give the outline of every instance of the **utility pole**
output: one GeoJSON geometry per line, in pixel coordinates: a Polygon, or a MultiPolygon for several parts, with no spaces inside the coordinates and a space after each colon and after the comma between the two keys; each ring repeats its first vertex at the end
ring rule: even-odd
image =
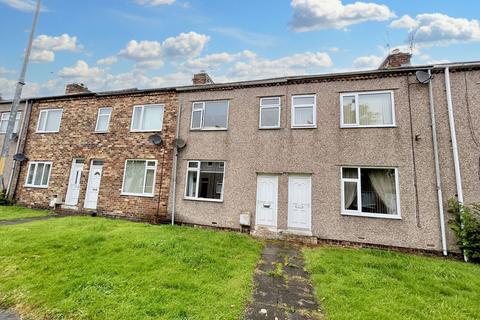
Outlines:
{"type": "Polygon", "coordinates": [[[19,105],[21,97],[22,90],[25,83],[25,78],[30,55],[36,26],[38,19],[41,4],[41,0],[37,0],[36,8],[33,21],[32,26],[30,33],[27,49],[25,53],[22,67],[18,83],[17,83],[15,92],[10,113],[8,124],[5,135],[4,142],[1,152],[0,157],[0,190],[4,190],[4,176],[5,164],[8,157],[13,132],[19,105]]]}

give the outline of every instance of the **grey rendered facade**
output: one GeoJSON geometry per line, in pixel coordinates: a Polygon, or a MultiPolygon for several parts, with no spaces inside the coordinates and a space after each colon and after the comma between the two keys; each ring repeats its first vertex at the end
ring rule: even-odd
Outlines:
{"type": "MultiPolygon", "coordinates": [[[[274,236],[289,234],[310,235],[319,239],[381,245],[442,252],[442,235],[437,193],[428,85],[420,84],[415,77],[415,71],[433,69],[433,88],[444,210],[447,221],[446,201],[457,194],[444,77],[444,66],[428,66],[423,68],[405,67],[367,72],[277,79],[263,81],[213,85],[203,85],[178,89],[180,107],[179,137],[186,142],[186,147],[179,151],[176,186],[174,211],[176,220],[187,223],[239,229],[241,214],[250,213],[252,232],[274,236]],[[355,215],[345,212],[342,173],[343,167],[387,168],[396,174],[397,208],[394,215],[355,215]],[[390,92],[393,96],[393,124],[388,126],[356,127],[344,128],[341,123],[341,100],[345,94],[372,92],[390,92]],[[223,195],[213,201],[189,197],[192,181],[188,181],[189,161],[224,162],[223,195]],[[290,179],[297,176],[311,177],[311,228],[301,229],[290,227],[291,206],[289,198],[290,179]],[[196,102],[228,101],[228,124],[226,129],[204,130],[192,130],[192,109],[196,102]],[[259,206],[257,184],[259,176],[273,176],[277,182],[276,220],[273,227],[264,228],[257,223],[259,206]],[[308,128],[292,128],[292,97],[297,95],[311,95],[315,97],[316,126],[308,128]],[[273,129],[259,129],[260,102],[263,97],[280,97],[280,127],[273,129]]],[[[480,123],[479,94],[480,68],[478,64],[450,65],[450,76],[464,198],[466,203],[480,201],[479,165],[480,147],[477,134],[480,123]]],[[[446,236],[449,250],[455,250],[455,239],[446,226],[446,236]]]]}

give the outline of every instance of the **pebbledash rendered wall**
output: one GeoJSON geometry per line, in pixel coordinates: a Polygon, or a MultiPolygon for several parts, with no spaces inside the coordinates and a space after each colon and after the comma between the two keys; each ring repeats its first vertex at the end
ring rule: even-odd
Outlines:
{"type": "MultiPolygon", "coordinates": [[[[256,174],[266,173],[278,175],[278,229],[287,229],[288,194],[288,175],[293,174],[312,174],[312,235],[322,239],[402,247],[438,251],[442,249],[435,177],[430,111],[427,85],[419,84],[413,72],[396,70],[378,74],[324,78],[314,81],[306,79],[293,83],[274,83],[259,86],[251,85],[217,87],[213,86],[201,86],[178,92],[181,108],[180,137],[188,144],[179,154],[175,213],[177,221],[218,227],[239,228],[239,217],[242,212],[249,212],[252,217],[252,228],[255,228],[256,194],[256,174]],[[341,215],[341,193],[340,166],[398,167],[401,220],[350,216],[341,215]],[[396,127],[391,128],[340,128],[340,95],[345,92],[371,91],[390,90],[394,91],[396,127]],[[187,160],[225,161],[225,176],[223,202],[209,202],[184,199],[187,160]],[[229,100],[228,131],[190,131],[192,101],[229,100]],[[291,129],[291,96],[303,94],[317,94],[317,129],[291,129]],[[281,129],[259,130],[259,109],[260,97],[281,96],[281,129]]],[[[451,78],[464,188],[466,202],[480,201],[479,164],[479,146],[472,141],[472,132],[480,136],[479,71],[453,72],[451,78]],[[466,111],[465,76],[467,81],[470,116],[466,111]]],[[[441,162],[444,203],[456,193],[443,73],[436,73],[433,81],[441,162]]],[[[449,249],[455,249],[455,239],[446,226],[449,249]]]]}
{"type": "MultiPolygon", "coordinates": [[[[6,163],[5,162],[4,177],[3,183],[5,188],[7,188],[10,181],[13,165],[13,156],[16,152],[19,139],[23,122],[25,115],[25,102],[21,101],[19,105],[20,121],[18,127],[17,134],[12,141],[6,163]]],[[[11,102],[4,101],[0,101],[0,117],[3,113],[10,112],[11,108],[11,102]]],[[[5,133],[0,133],[0,146],[3,146],[5,135],[5,133]]]]}
{"type": "Polygon", "coordinates": [[[65,96],[51,99],[39,99],[33,105],[24,153],[29,160],[22,164],[19,181],[15,196],[18,203],[29,206],[40,207],[48,207],[51,198],[56,195],[63,201],[67,192],[71,167],[73,159],[85,159],[81,183],[78,210],[82,211],[84,201],[91,160],[100,160],[104,161],[97,207],[97,211],[102,213],[154,221],[165,218],[170,191],[171,172],[175,134],[176,112],[178,104],[175,90],[161,90],[137,93],[104,95],[89,94],[65,96]],[[158,161],[153,197],[146,197],[121,195],[124,168],[126,159],[153,159],[158,161]],[[133,105],[165,104],[163,128],[160,134],[164,141],[164,147],[155,146],[147,140],[153,132],[130,132],[133,109],[133,105]],[[25,185],[29,161],[53,161],[48,188],[42,189],[27,187],[25,185]],[[63,113],[59,133],[36,133],[40,110],[63,107],[63,113]],[[98,110],[102,107],[112,107],[109,131],[106,133],[94,133],[98,110]],[[160,209],[157,216],[157,205],[160,209]]]}

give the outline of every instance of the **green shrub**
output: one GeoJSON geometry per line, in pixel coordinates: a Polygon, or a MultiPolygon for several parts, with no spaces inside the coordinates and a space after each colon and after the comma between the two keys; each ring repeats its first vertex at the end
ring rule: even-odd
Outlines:
{"type": "Polygon", "coordinates": [[[8,198],[4,190],[2,191],[0,191],[0,206],[9,206],[13,204],[13,202],[9,199],[8,198]]]}
{"type": "Polygon", "coordinates": [[[476,263],[480,263],[480,203],[474,204],[470,206],[462,205],[455,198],[449,199],[449,213],[453,214],[453,218],[448,222],[457,237],[459,246],[462,250],[469,261],[476,263]]]}

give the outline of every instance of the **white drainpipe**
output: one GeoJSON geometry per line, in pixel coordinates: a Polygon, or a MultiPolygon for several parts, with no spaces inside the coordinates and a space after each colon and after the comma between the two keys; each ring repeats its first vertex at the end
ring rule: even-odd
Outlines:
{"type": "MultiPolygon", "coordinates": [[[[446,238],[445,221],[444,209],[443,204],[443,198],[441,186],[440,168],[437,137],[436,127],[435,112],[434,102],[433,95],[433,77],[429,82],[429,90],[430,110],[431,118],[432,136],[434,156],[437,194],[440,219],[440,228],[443,255],[448,255],[446,238]]],[[[429,72],[431,76],[431,71],[429,71],[429,72]]]]}
{"type": "Polygon", "coordinates": [[[448,112],[450,132],[451,136],[452,145],[455,176],[457,193],[458,203],[463,204],[464,203],[462,183],[458,148],[456,134],[455,123],[453,111],[453,106],[451,92],[450,76],[449,71],[449,67],[445,67],[445,81],[447,101],[448,112]]]}
{"type": "MultiPolygon", "coordinates": [[[[173,172],[172,201],[172,211],[171,224],[174,225],[175,223],[176,200],[176,189],[177,171],[178,153],[178,149],[175,140],[174,153],[175,151],[173,166],[172,170],[173,172]]],[[[180,123],[182,108],[182,103],[179,103],[176,120],[176,132],[175,139],[177,140],[179,137],[180,123]]]]}

